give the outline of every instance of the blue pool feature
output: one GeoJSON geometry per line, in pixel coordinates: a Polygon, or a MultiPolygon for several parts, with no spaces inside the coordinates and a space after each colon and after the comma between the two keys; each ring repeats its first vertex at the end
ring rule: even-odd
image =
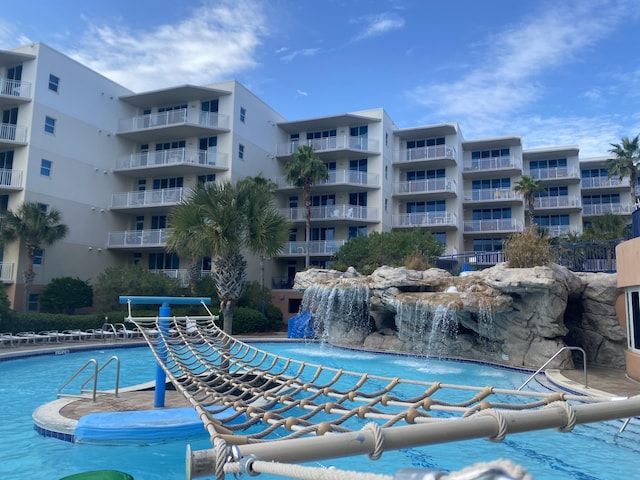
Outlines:
{"type": "MultiPolygon", "coordinates": [[[[148,347],[97,350],[11,360],[0,362],[0,402],[3,406],[3,423],[0,438],[0,478],[12,479],[25,478],[25,471],[44,479],[57,479],[77,473],[99,470],[114,470],[126,472],[138,480],[184,479],[186,444],[191,444],[193,451],[212,448],[209,438],[203,428],[201,437],[140,446],[122,445],[106,446],[86,444],[76,444],[42,436],[35,432],[31,415],[36,408],[56,398],[56,389],[88,359],[96,358],[100,364],[116,354],[122,361],[121,384],[123,388],[153,380],[154,359],[148,347]]],[[[481,439],[385,452],[379,461],[372,461],[365,455],[308,464],[392,475],[401,468],[409,467],[453,471],[481,462],[505,458],[524,467],[535,480],[597,480],[637,478],[637,462],[640,457],[640,429],[638,420],[632,421],[623,433],[619,434],[623,420],[576,426],[571,434],[550,430],[510,435],[502,442],[496,443],[481,439]]],[[[402,376],[431,381],[482,386],[489,385],[513,389],[521,385],[528,375],[513,371],[468,363],[434,360],[415,357],[360,352],[314,344],[298,343],[279,344],[265,343],[258,346],[273,353],[313,363],[388,376],[402,376]]],[[[262,473],[261,480],[275,479],[262,473]]],[[[113,381],[105,378],[106,385],[113,381]]]]}

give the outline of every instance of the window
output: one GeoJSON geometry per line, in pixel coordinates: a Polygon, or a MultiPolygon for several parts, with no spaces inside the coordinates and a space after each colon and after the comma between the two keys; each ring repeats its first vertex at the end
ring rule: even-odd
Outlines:
{"type": "Polygon", "coordinates": [[[39,295],[37,294],[29,294],[28,303],[28,310],[31,311],[37,311],[38,309],[38,301],[39,295]]]}
{"type": "Polygon", "coordinates": [[[150,253],[148,260],[149,260],[148,267],[151,270],[156,270],[179,269],[179,259],[176,253],[150,253]]]}
{"type": "Polygon", "coordinates": [[[428,147],[440,145],[445,145],[445,137],[437,137],[435,138],[423,139],[417,140],[413,140],[407,141],[407,149],[411,149],[428,147]]]}
{"type": "Polygon", "coordinates": [[[174,188],[179,188],[183,187],[183,177],[175,177],[171,178],[154,179],[152,188],[155,190],[161,189],[174,188]]]}
{"type": "Polygon", "coordinates": [[[0,152],[0,169],[11,170],[13,166],[13,162],[14,152],[13,150],[10,150],[6,152],[0,152]]]}
{"type": "Polygon", "coordinates": [[[238,153],[239,159],[243,159],[244,157],[244,152],[245,146],[243,144],[239,144],[239,148],[238,153]]]}
{"type": "Polygon", "coordinates": [[[55,133],[56,119],[52,118],[53,117],[46,116],[45,118],[45,122],[44,131],[47,133],[53,134],[55,133]]]}
{"type": "Polygon", "coordinates": [[[245,123],[246,114],[246,110],[244,107],[240,107],[240,121],[243,123],[245,123]]]}
{"type": "Polygon", "coordinates": [[[479,252],[486,251],[502,251],[503,247],[503,243],[504,239],[498,238],[484,238],[480,239],[473,239],[473,251],[479,252]]]}
{"type": "Polygon", "coordinates": [[[50,177],[51,175],[52,166],[52,162],[48,160],[42,158],[41,163],[40,174],[43,176],[50,177]]]}
{"type": "Polygon", "coordinates": [[[37,205],[39,210],[43,213],[47,213],[49,209],[49,205],[41,203],[38,203],[37,205]]]}
{"type": "Polygon", "coordinates": [[[60,78],[52,74],[49,75],[49,79],[48,88],[52,91],[58,93],[60,78]]]}
{"type": "Polygon", "coordinates": [[[209,174],[205,175],[199,175],[197,178],[197,183],[200,184],[208,183],[212,183],[216,181],[216,175],[214,174],[209,174]]]}
{"type": "Polygon", "coordinates": [[[38,266],[42,265],[44,262],[44,249],[39,248],[35,250],[35,251],[33,264],[38,266]]]}
{"type": "Polygon", "coordinates": [[[361,236],[367,236],[367,230],[366,226],[349,226],[348,229],[348,239],[352,239],[361,236]]]}
{"type": "Polygon", "coordinates": [[[627,331],[628,346],[629,350],[636,352],[640,352],[640,290],[636,287],[635,289],[626,291],[625,294],[626,305],[627,331]]]}

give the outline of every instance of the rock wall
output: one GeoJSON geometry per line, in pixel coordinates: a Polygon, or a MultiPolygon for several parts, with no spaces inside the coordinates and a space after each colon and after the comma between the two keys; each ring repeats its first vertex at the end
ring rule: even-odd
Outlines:
{"type": "MultiPolygon", "coordinates": [[[[444,270],[434,269],[420,271],[382,266],[368,276],[361,276],[353,268],[346,272],[312,269],[296,274],[294,289],[304,290],[303,308],[312,312],[318,336],[333,344],[435,356],[453,356],[533,367],[539,367],[565,345],[584,348],[589,366],[624,367],[624,350],[626,346],[626,335],[616,320],[614,306],[618,293],[615,274],[574,273],[558,265],[520,269],[511,269],[500,263],[492,268],[456,277],[444,270]]],[[[582,363],[581,353],[566,350],[549,365],[556,368],[572,368],[575,361],[582,363]]]]}

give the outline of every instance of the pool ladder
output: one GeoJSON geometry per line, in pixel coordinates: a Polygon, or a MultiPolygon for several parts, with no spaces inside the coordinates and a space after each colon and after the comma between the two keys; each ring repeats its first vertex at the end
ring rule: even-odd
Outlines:
{"type": "Polygon", "coordinates": [[[583,359],[584,382],[584,387],[588,389],[587,378],[587,366],[586,355],[585,351],[581,347],[571,346],[565,346],[560,349],[552,356],[534,373],[516,390],[520,391],[532,380],[540,373],[561,353],[565,350],[572,350],[581,351],[583,359]]]}
{"type": "Polygon", "coordinates": [[[95,402],[98,393],[112,395],[118,398],[119,390],[120,366],[120,359],[116,356],[112,356],[106,361],[102,367],[99,367],[96,359],[90,359],[64,382],[57,390],[57,398],[66,397],[89,398],[89,392],[93,402],[95,402]],[[97,391],[99,373],[103,371],[106,367],[115,362],[116,373],[115,380],[115,389],[108,391],[97,391]],[[87,369],[92,369],[92,372],[86,380],[80,385],[80,394],[65,394],[61,391],[87,369]],[[91,390],[85,387],[92,381],[91,390]]]}

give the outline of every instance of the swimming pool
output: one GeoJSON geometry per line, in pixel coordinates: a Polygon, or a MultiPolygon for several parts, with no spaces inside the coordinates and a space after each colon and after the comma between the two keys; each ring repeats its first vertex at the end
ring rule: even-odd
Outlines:
{"type": "MultiPolygon", "coordinates": [[[[154,379],[155,369],[150,351],[145,348],[107,349],[53,356],[41,356],[0,362],[0,402],[4,406],[2,432],[0,439],[0,478],[14,479],[27,477],[53,479],[88,470],[117,469],[133,475],[136,480],[184,479],[186,441],[136,447],[79,445],[40,436],[34,431],[31,413],[40,405],[54,399],[56,390],[65,379],[88,359],[95,358],[102,364],[112,355],[118,355],[123,363],[121,378],[123,386],[139,384],[154,379]]],[[[507,458],[525,467],[536,480],[556,479],[593,480],[597,479],[634,478],[637,471],[636,463],[640,452],[640,429],[633,423],[622,435],[616,435],[622,421],[577,426],[570,435],[551,431],[510,435],[501,443],[478,440],[385,452],[380,460],[372,463],[365,455],[357,459],[358,470],[392,474],[400,468],[410,466],[451,471],[482,461],[507,458]]],[[[263,344],[262,348],[287,356],[355,371],[376,371],[383,374],[462,384],[497,385],[507,388],[517,388],[526,376],[512,371],[482,367],[471,364],[366,353],[308,344],[263,344]]],[[[354,459],[338,459],[321,463],[326,466],[354,469],[354,459]]],[[[193,450],[208,449],[210,444],[207,438],[190,442],[193,450]]]]}

